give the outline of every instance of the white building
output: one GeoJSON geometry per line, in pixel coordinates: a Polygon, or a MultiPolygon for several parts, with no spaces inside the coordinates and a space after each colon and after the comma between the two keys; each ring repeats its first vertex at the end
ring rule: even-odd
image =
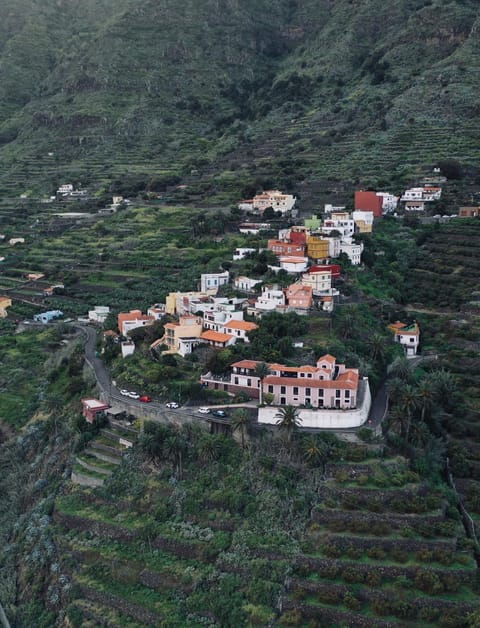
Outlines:
{"type": "Polygon", "coordinates": [[[94,309],[88,312],[88,318],[91,322],[103,324],[107,317],[110,312],[110,308],[107,306],[94,306],[94,309]]]}
{"type": "Polygon", "coordinates": [[[215,294],[220,286],[225,285],[229,283],[229,273],[230,272],[226,271],[222,273],[209,273],[201,274],[201,284],[200,288],[201,292],[206,292],[213,291],[215,294]]]}
{"type": "Polygon", "coordinates": [[[135,344],[132,340],[128,340],[126,341],[122,341],[121,343],[121,347],[122,357],[124,358],[128,356],[133,354],[135,350],[135,344]]]}
{"type": "Polygon", "coordinates": [[[418,324],[415,322],[410,325],[398,321],[388,326],[389,328],[394,334],[394,341],[400,343],[404,349],[405,353],[407,357],[412,357],[416,355],[418,349],[420,336],[420,330],[418,324]]]}
{"type": "Polygon", "coordinates": [[[285,292],[277,285],[269,285],[263,287],[261,296],[257,300],[255,306],[255,311],[262,312],[274,311],[280,306],[285,306],[286,302],[285,292]]]}
{"type": "MultiPolygon", "coordinates": [[[[203,316],[203,327],[208,330],[212,330],[218,332],[223,332],[223,327],[227,322],[232,320],[243,321],[243,311],[236,311],[225,308],[219,308],[211,311],[204,311],[203,316]]],[[[225,333],[231,333],[226,331],[225,333]]]]}
{"type": "Polygon", "coordinates": [[[74,189],[73,185],[71,184],[63,184],[62,186],[61,184],[57,190],[57,194],[62,195],[68,195],[72,193],[74,189]]]}
{"type": "Polygon", "coordinates": [[[166,305],[163,303],[157,303],[153,305],[147,310],[147,315],[152,317],[156,320],[158,320],[162,318],[166,313],[166,305]]]}
{"type": "Polygon", "coordinates": [[[345,206],[334,206],[331,204],[325,204],[324,207],[324,212],[329,214],[333,213],[344,212],[345,210],[345,206]]]}
{"type": "Polygon", "coordinates": [[[256,279],[250,278],[246,276],[239,276],[234,279],[234,287],[238,290],[244,292],[252,292],[258,284],[262,283],[262,279],[256,279]]]}
{"type": "Polygon", "coordinates": [[[382,197],[382,210],[384,214],[395,211],[398,205],[399,197],[387,192],[376,192],[376,196],[382,197]]]}
{"type": "Polygon", "coordinates": [[[241,340],[247,343],[249,342],[248,333],[259,328],[255,323],[237,319],[233,320],[233,319],[226,323],[223,327],[223,333],[229,334],[233,335],[236,339],[241,340]]]}
{"type": "Polygon", "coordinates": [[[346,254],[349,258],[352,265],[359,265],[361,262],[361,254],[363,251],[364,246],[363,243],[358,244],[353,242],[351,238],[349,239],[345,239],[340,242],[340,252],[346,254]]]}
{"type": "Polygon", "coordinates": [[[333,231],[337,231],[343,237],[349,237],[353,235],[355,230],[355,223],[348,212],[344,212],[342,213],[332,213],[330,217],[324,220],[322,227],[322,232],[327,235],[333,231]]]}
{"type": "Polygon", "coordinates": [[[283,214],[293,209],[296,199],[293,195],[285,194],[277,190],[268,190],[258,195],[253,198],[253,209],[263,213],[269,206],[275,211],[281,212],[283,214]]]}
{"type": "Polygon", "coordinates": [[[282,269],[289,273],[295,274],[305,272],[308,266],[308,257],[283,256],[279,258],[280,269],[282,269]]]}

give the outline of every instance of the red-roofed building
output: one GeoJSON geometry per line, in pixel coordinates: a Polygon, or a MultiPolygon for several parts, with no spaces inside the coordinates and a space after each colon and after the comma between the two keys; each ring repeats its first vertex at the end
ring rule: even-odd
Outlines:
{"type": "Polygon", "coordinates": [[[313,273],[329,271],[331,272],[332,279],[338,279],[341,274],[341,269],[340,265],[336,264],[325,264],[323,265],[313,265],[307,269],[307,273],[313,273]]]}
{"type": "Polygon", "coordinates": [[[240,339],[246,341],[244,342],[249,342],[248,336],[247,334],[252,331],[258,329],[258,325],[252,322],[241,320],[233,320],[233,319],[224,324],[223,329],[225,333],[233,335],[236,339],[240,339]]]}
{"type": "Polygon", "coordinates": [[[86,398],[81,400],[82,406],[82,413],[88,423],[93,423],[98,413],[105,412],[111,406],[97,399],[91,398],[86,398]]]}
{"type": "Polygon", "coordinates": [[[127,313],[122,312],[118,314],[118,327],[121,335],[125,336],[130,331],[136,328],[142,327],[153,324],[156,319],[152,316],[142,314],[141,310],[132,310],[127,313]]]}
{"type": "Polygon", "coordinates": [[[411,357],[416,355],[418,349],[420,336],[420,330],[418,324],[415,322],[411,325],[398,321],[387,326],[394,334],[394,341],[400,343],[404,349],[406,356],[411,357]]]}
{"type": "Polygon", "coordinates": [[[355,192],[355,210],[372,211],[375,217],[382,217],[382,211],[383,201],[382,197],[377,195],[376,191],[365,191],[361,190],[355,192]]]}
{"type": "Polygon", "coordinates": [[[224,348],[235,343],[236,339],[233,335],[226,333],[217,332],[212,330],[207,330],[201,334],[200,339],[205,342],[206,342],[212,346],[219,348],[224,348]]]}
{"type": "Polygon", "coordinates": [[[278,256],[289,256],[304,257],[306,248],[305,244],[297,243],[275,239],[270,239],[272,240],[268,240],[267,248],[278,256]]]}
{"type": "MultiPolygon", "coordinates": [[[[349,409],[356,408],[359,380],[359,370],[346,368],[344,364],[337,364],[335,357],[327,354],[318,359],[316,366],[308,365],[297,367],[291,367],[280,364],[269,364],[270,374],[264,378],[262,386],[263,394],[269,393],[274,395],[274,405],[313,406],[314,408],[349,409]]],[[[232,371],[231,375],[226,378],[218,377],[208,373],[201,378],[202,384],[211,388],[222,390],[232,393],[237,393],[241,390],[247,393],[250,397],[259,398],[260,379],[255,376],[255,369],[259,361],[243,360],[231,365],[232,371]]]]}
{"type": "Polygon", "coordinates": [[[311,286],[304,286],[301,282],[297,282],[287,287],[285,291],[288,306],[296,310],[310,310],[313,304],[313,291],[311,286]]]}

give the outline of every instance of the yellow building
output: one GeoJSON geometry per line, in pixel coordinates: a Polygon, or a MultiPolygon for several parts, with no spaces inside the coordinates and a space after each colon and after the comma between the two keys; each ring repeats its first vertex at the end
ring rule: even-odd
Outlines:
{"type": "Polygon", "coordinates": [[[311,235],[307,237],[307,245],[308,257],[315,259],[325,259],[329,257],[329,240],[316,236],[311,236],[311,235]]]}
{"type": "Polygon", "coordinates": [[[178,323],[168,323],[164,325],[165,333],[163,338],[154,342],[151,346],[153,349],[163,344],[168,347],[163,353],[177,353],[183,356],[191,352],[194,347],[199,343],[202,332],[202,318],[197,316],[189,315],[180,316],[178,323]]]}
{"type": "Polygon", "coordinates": [[[5,318],[7,315],[7,308],[11,306],[12,302],[10,298],[5,296],[0,296],[0,318],[5,318]]]}

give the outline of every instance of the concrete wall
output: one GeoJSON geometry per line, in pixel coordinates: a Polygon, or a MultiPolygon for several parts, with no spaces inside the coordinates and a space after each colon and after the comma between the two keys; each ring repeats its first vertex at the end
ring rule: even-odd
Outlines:
{"type": "MultiPolygon", "coordinates": [[[[361,426],[367,421],[371,405],[371,393],[367,380],[362,381],[364,388],[361,395],[361,405],[354,410],[317,410],[299,409],[299,415],[302,421],[302,427],[318,429],[338,429],[355,428],[361,426]]],[[[263,424],[276,425],[278,418],[276,415],[280,409],[278,407],[267,407],[259,408],[258,420],[259,424],[263,424]]]]}

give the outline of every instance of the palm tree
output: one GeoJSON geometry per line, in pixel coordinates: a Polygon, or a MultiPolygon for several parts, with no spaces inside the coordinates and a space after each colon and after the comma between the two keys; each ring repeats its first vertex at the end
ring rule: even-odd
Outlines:
{"type": "Polygon", "coordinates": [[[276,423],[280,429],[285,431],[287,435],[287,440],[290,441],[293,433],[296,430],[301,426],[301,420],[299,416],[299,412],[298,408],[290,405],[287,405],[281,408],[275,416],[278,420],[276,423]]]}
{"type": "Polygon", "coordinates": [[[324,463],[328,455],[328,446],[326,442],[320,440],[316,437],[310,434],[303,443],[303,452],[305,460],[313,466],[324,463]]]}
{"type": "Polygon", "coordinates": [[[261,406],[263,403],[263,382],[266,377],[271,373],[270,369],[267,363],[263,362],[259,362],[255,368],[254,375],[259,378],[259,402],[261,406]]]}
{"type": "Polygon", "coordinates": [[[198,453],[199,457],[203,462],[210,463],[218,460],[221,454],[221,447],[220,442],[217,437],[213,436],[208,436],[201,440],[199,444],[198,453]]]}
{"type": "Polygon", "coordinates": [[[241,435],[241,442],[242,448],[245,448],[245,433],[250,423],[250,417],[246,409],[240,407],[234,414],[232,420],[231,426],[233,432],[239,430],[241,435]]]}
{"type": "Polygon", "coordinates": [[[186,451],[187,447],[187,443],[180,432],[175,432],[165,440],[163,446],[163,450],[167,458],[169,458],[174,464],[179,475],[181,476],[183,471],[182,462],[183,464],[183,455],[186,451]]]}
{"type": "Polygon", "coordinates": [[[407,358],[403,357],[398,357],[389,365],[388,372],[389,377],[396,377],[406,382],[412,383],[414,380],[414,376],[411,362],[407,358]]]}
{"type": "Polygon", "coordinates": [[[414,412],[419,406],[419,397],[417,388],[410,384],[406,384],[403,389],[398,400],[399,410],[406,414],[406,423],[405,438],[408,443],[409,438],[411,421],[414,412]]]}
{"type": "Polygon", "coordinates": [[[430,378],[423,378],[420,383],[417,390],[418,398],[418,405],[421,410],[421,421],[424,422],[428,413],[429,415],[433,407],[436,396],[436,392],[435,385],[434,381],[430,378]]]}
{"type": "Polygon", "coordinates": [[[371,357],[374,362],[378,359],[382,364],[387,354],[387,342],[385,337],[377,332],[372,335],[369,342],[369,346],[371,351],[371,357]]]}

